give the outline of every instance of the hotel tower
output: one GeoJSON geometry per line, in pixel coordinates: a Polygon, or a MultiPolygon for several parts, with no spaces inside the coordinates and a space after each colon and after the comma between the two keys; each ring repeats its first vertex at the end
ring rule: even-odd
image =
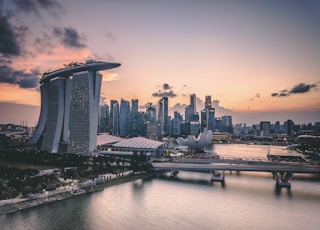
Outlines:
{"type": "Polygon", "coordinates": [[[35,131],[30,141],[30,144],[40,146],[40,149],[52,153],[69,153],[86,154],[96,149],[96,143],[98,124],[99,105],[102,76],[98,71],[110,69],[120,66],[118,63],[114,63],[91,61],[84,63],[71,63],[65,68],[56,70],[49,73],[45,73],[40,80],[41,102],[41,108],[39,120],[35,131]]]}

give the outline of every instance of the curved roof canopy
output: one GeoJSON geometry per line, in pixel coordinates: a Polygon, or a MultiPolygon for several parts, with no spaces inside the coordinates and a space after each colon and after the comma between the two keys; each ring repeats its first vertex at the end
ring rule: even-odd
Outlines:
{"type": "Polygon", "coordinates": [[[133,137],[135,138],[125,139],[113,145],[113,147],[131,148],[142,149],[156,149],[160,147],[162,145],[165,143],[141,137],[133,137]]]}
{"type": "Polygon", "coordinates": [[[107,134],[102,134],[97,136],[97,145],[99,146],[103,145],[112,144],[120,141],[124,139],[116,136],[114,136],[107,134]]]}
{"type": "Polygon", "coordinates": [[[40,83],[43,83],[50,80],[51,79],[57,77],[68,77],[72,75],[77,72],[86,71],[90,70],[93,71],[98,71],[110,69],[118,67],[122,64],[118,63],[114,63],[98,61],[88,61],[85,63],[79,63],[73,62],[69,64],[64,68],[53,71],[52,72],[44,73],[41,79],[40,78],[40,83]]]}

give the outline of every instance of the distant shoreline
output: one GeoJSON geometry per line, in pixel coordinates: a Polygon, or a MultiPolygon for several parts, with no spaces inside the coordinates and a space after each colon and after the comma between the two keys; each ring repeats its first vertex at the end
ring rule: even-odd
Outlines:
{"type": "Polygon", "coordinates": [[[33,207],[57,201],[68,199],[80,195],[94,192],[104,190],[104,188],[110,187],[121,184],[137,180],[142,179],[153,177],[153,173],[142,173],[138,174],[131,174],[126,176],[118,177],[97,185],[93,186],[91,190],[83,192],[75,193],[69,192],[71,191],[66,191],[47,196],[33,199],[21,199],[21,201],[5,204],[0,205],[0,216],[5,215],[16,212],[33,207]]]}

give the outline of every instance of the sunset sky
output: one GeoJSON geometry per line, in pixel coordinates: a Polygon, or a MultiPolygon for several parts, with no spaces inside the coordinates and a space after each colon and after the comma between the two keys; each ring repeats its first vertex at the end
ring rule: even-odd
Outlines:
{"type": "Polygon", "coordinates": [[[39,79],[44,72],[60,68],[65,64],[76,61],[84,62],[89,59],[122,63],[120,67],[103,73],[102,96],[107,104],[112,99],[139,99],[140,107],[149,102],[155,103],[163,96],[169,96],[170,112],[183,109],[189,103],[190,94],[196,93],[198,99],[198,111],[203,108],[202,104],[206,95],[210,95],[216,101],[217,116],[231,114],[235,123],[245,122],[249,124],[257,123],[263,120],[274,122],[278,120],[282,123],[289,118],[296,123],[304,123],[320,121],[320,1],[316,0],[249,1],[199,0],[117,0],[111,1],[105,0],[0,0],[0,123],[18,123],[25,119],[32,126],[38,119],[40,102],[39,79]]]}

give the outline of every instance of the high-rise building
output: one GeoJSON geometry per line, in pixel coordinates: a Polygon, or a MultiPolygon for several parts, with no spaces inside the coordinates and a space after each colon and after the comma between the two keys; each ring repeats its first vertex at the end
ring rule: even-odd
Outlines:
{"type": "Polygon", "coordinates": [[[164,114],[163,110],[164,110],[163,100],[161,99],[160,99],[157,104],[157,120],[158,122],[163,124],[164,118],[164,114]]]}
{"type": "Polygon", "coordinates": [[[164,108],[163,113],[164,111],[164,133],[167,134],[169,130],[169,112],[168,97],[163,97],[163,102],[164,108]]]}
{"type": "Polygon", "coordinates": [[[260,124],[260,136],[262,137],[266,137],[270,136],[270,121],[261,121],[260,124]]]}
{"type": "Polygon", "coordinates": [[[232,118],[233,117],[229,115],[225,115],[223,116],[222,117],[222,124],[223,130],[221,131],[227,132],[232,134],[233,132],[232,118]]]}
{"type": "Polygon", "coordinates": [[[182,117],[180,113],[176,111],[174,111],[173,126],[173,135],[176,136],[180,136],[181,134],[181,122],[183,121],[182,117]]]}
{"type": "Polygon", "coordinates": [[[288,120],[284,122],[284,125],[285,131],[288,136],[292,136],[294,133],[294,122],[292,120],[288,120]]]}
{"type": "Polygon", "coordinates": [[[213,132],[215,128],[215,109],[211,107],[212,108],[206,109],[207,113],[207,130],[211,130],[213,132]]]}
{"type": "Polygon", "coordinates": [[[205,96],[205,109],[210,109],[212,107],[212,103],[211,96],[205,96]]]}
{"type": "Polygon", "coordinates": [[[109,131],[109,106],[106,104],[102,105],[100,105],[99,120],[99,128],[98,126],[99,133],[105,133],[109,131]]]}
{"type": "Polygon", "coordinates": [[[199,128],[200,130],[200,125],[199,121],[194,121],[190,122],[190,135],[197,136],[198,136],[200,132],[199,128]]]}
{"type": "Polygon", "coordinates": [[[198,119],[197,118],[196,113],[197,115],[196,108],[196,96],[195,94],[191,94],[190,97],[190,105],[186,107],[185,108],[185,122],[198,121],[200,120],[198,119]]]}
{"type": "Polygon", "coordinates": [[[142,137],[146,136],[147,126],[147,124],[146,113],[141,111],[139,112],[138,113],[138,136],[144,136],[142,137]]]}
{"type": "Polygon", "coordinates": [[[129,134],[129,125],[130,109],[130,105],[129,101],[127,101],[123,99],[121,99],[120,108],[120,112],[119,116],[120,120],[120,136],[123,137],[127,137],[129,134]]]}
{"type": "Polygon", "coordinates": [[[139,130],[139,120],[138,103],[138,99],[132,99],[131,102],[130,119],[130,128],[129,126],[130,131],[129,135],[133,137],[138,136],[139,130]]]}
{"type": "Polygon", "coordinates": [[[57,70],[49,73],[45,73],[40,80],[41,102],[41,111],[37,127],[29,143],[33,145],[38,144],[42,150],[54,153],[60,152],[77,153],[84,154],[93,151],[96,147],[96,140],[98,125],[98,120],[100,93],[102,77],[97,71],[114,68],[121,64],[102,62],[89,61],[85,63],[71,63],[66,68],[57,70]]]}
{"type": "Polygon", "coordinates": [[[201,109],[200,120],[201,118],[200,125],[200,130],[202,133],[207,126],[207,111],[208,110],[204,109],[202,111],[201,109]]]}
{"type": "Polygon", "coordinates": [[[168,131],[169,127],[168,112],[168,97],[163,97],[158,101],[157,110],[157,116],[158,120],[157,120],[160,125],[160,129],[161,135],[165,135],[168,131]]]}
{"type": "Polygon", "coordinates": [[[151,105],[153,104],[149,103],[147,106],[146,111],[146,120],[150,122],[156,122],[156,108],[151,105]]]}
{"type": "Polygon", "coordinates": [[[113,136],[115,134],[113,133],[114,129],[113,126],[114,128],[113,121],[114,123],[113,116],[114,111],[113,113],[114,104],[119,103],[115,100],[110,100],[110,109],[109,122],[109,126],[110,132],[113,136]]]}
{"type": "Polygon", "coordinates": [[[190,97],[190,109],[192,114],[196,113],[196,94],[191,94],[190,97]]]}
{"type": "Polygon", "coordinates": [[[119,104],[117,101],[113,104],[113,108],[112,113],[113,113],[112,118],[112,135],[117,136],[121,135],[120,134],[120,126],[119,122],[120,124],[119,113],[119,104]]]}
{"type": "Polygon", "coordinates": [[[190,115],[191,111],[190,106],[186,106],[185,109],[185,122],[190,122],[191,120],[190,115]]]}

